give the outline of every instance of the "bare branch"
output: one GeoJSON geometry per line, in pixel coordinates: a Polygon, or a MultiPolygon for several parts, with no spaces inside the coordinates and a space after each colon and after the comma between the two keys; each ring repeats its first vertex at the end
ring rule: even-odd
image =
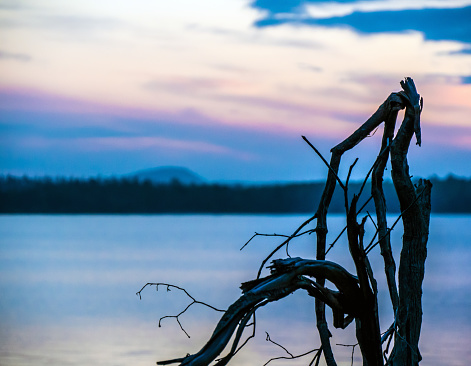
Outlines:
{"type": "MultiPolygon", "coordinates": [[[[285,348],[274,342],[269,339],[266,340],[269,341],[283,348],[287,352],[289,353],[290,356],[281,356],[272,358],[266,362],[263,366],[267,365],[271,362],[277,360],[285,359],[289,360],[296,359],[303,357],[304,357],[315,352],[319,352],[321,348],[311,350],[299,355],[294,356],[285,349],[285,348]]],[[[315,357],[311,362],[310,365],[314,362],[314,360],[318,359],[320,355],[320,353],[318,357],[317,353],[315,357]]]]}
{"type": "Polygon", "coordinates": [[[296,238],[302,236],[306,234],[311,234],[317,231],[315,230],[317,229],[310,229],[295,235],[294,234],[290,235],[279,234],[273,233],[275,234],[269,234],[259,233],[255,232],[255,234],[239,249],[242,250],[257,236],[272,237],[282,237],[291,239],[296,238]]]}
{"type": "MultiPolygon", "coordinates": [[[[422,195],[422,194],[426,192],[427,187],[423,187],[425,188],[418,194],[413,202],[403,211],[402,211],[393,224],[387,231],[386,236],[389,236],[391,232],[400,220],[405,213],[419,200],[422,195]]],[[[374,242],[374,237],[372,240],[365,250],[367,255],[376,245],[378,245],[384,237],[382,237],[377,240],[379,241],[374,242]]]]}
{"type": "Polygon", "coordinates": [[[157,292],[159,286],[167,286],[167,292],[171,292],[170,288],[175,288],[185,293],[192,301],[191,303],[186,306],[186,308],[176,315],[167,315],[160,318],[158,323],[158,327],[161,327],[161,323],[163,319],[170,318],[175,318],[178,324],[187,337],[190,338],[190,335],[186,331],[180,322],[179,317],[187,311],[192,305],[197,304],[203,305],[212,309],[219,312],[224,312],[224,310],[218,309],[213,306],[201,301],[196,300],[195,298],[188,293],[185,289],[175,285],[164,283],[147,283],[135,294],[139,296],[140,300],[142,299],[141,292],[148,286],[156,286],[157,292]]]}
{"type": "Polygon", "coordinates": [[[346,181],[345,186],[348,187],[348,185],[351,175],[352,172],[354,167],[358,161],[360,159],[356,158],[354,162],[350,167],[348,172],[346,181]]]}
{"type": "MultiPolygon", "coordinates": [[[[296,237],[300,231],[312,221],[316,218],[316,215],[314,215],[301,224],[294,232],[292,235],[291,235],[284,241],[273,250],[262,262],[259,268],[257,275],[257,279],[260,278],[261,273],[266,263],[272,258],[274,254],[284,246],[289,243],[292,239],[296,237]]],[[[317,231],[317,228],[313,230],[317,231]]]]}
{"type": "MultiPolygon", "coordinates": [[[[174,363],[181,362],[181,365],[204,366],[215,360],[229,342],[233,334],[237,329],[236,340],[229,355],[219,361],[222,366],[234,355],[233,351],[248,321],[256,309],[271,302],[280,300],[299,289],[305,288],[308,283],[303,276],[321,276],[326,278],[334,284],[339,290],[345,309],[352,313],[359,313],[362,305],[358,302],[359,296],[358,280],[342,267],[336,263],[325,261],[308,260],[299,258],[289,258],[291,259],[276,260],[272,262],[270,276],[242,284],[243,295],[229,307],[222,317],[208,342],[199,352],[181,359],[170,360],[174,363]]],[[[168,364],[168,360],[163,363],[168,364]]]]}
{"type": "MultiPolygon", "coordinates": [[[[266,341],[270,342],[281,348],[287,353],[289,354],[291,358],[294,358],[293,354],[289,352],[286,348],[279,344],[273,341],[270,337],[268,332],[264,332],[266,333],[266,341]]],[[[265,365],[269,363],[271,361],[268,361],[265,365]]]]}
{"type": "MultiPolygon", "coordinates": [[[[347,226],[345,226],[340,233],[332,243],[330,244],[328,249],[326,250],[325,254],[326,256],[329,252],[347,229],[347,226]]],[[[374,197],[370,196],[369,198],[357,212],[357,215],[362,212],[362,211],[367,205],[371,200],[374,197]]]]}
{"type": "Polygon", "coordinates": [[[342,344],[338,344],[336,345],[347,347],[352,347],[351,362],[351,366],[353,366],[354,356],[355,347],[359,344],[357,343],[355,344],[350,345],[342,344]]]}
{"type": "Polygon", "coordinates": [[[302,136],[302,137],[307,144],[312,148],[321,159],[331,172],[337,180],[340,186],[345,190],[345,186],[340,179],[337,174],[337,173],[326,160],[313,144],[311,144],[309,140],[304,136],[302,136]]]}

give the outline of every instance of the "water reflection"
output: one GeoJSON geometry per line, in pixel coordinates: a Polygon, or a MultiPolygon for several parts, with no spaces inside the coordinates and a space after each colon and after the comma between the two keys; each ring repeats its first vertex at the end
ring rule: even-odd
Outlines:
{"type": "MultiPolygon", "coordinates": [[[[291,233],[306,217],[290,216],[189,216],[1,216],[0,221],[0,364],[5,365],[49,365],[77,365],[86,363],[96,365],[151,365],[157,360],[177,357],[198,350],[211,333],[220,315],[202,307],[195,307],[181,317],[182,324],[192,337],[188,339],[172,319],[167,319],[161,328],[156,327],[160,316],[177,313],[189,303],[188,299],[177,291],[146,289],[140,302],[135,293],[144,283],[157,281],[171,283],[187,288],[193,296],[224,309],[239,296],[238,283],[254,278],[261,261],[279,240],[271,238],[258,238],[242,251],[238,250],[254,232],[277,233],[291,233]]],[[[471,271],[468,265],[471,259],[469,216],[434,216],[432,221],[424,289],[424,321],[421,342],[421,351],[426,365],[467,365],[471,358],[467,345],[471,339],[471,271]]],[[[264,331],[268,331],[272,339],[289,345],[293,353],[302,353],[319,345],[313,325],[314,313],[311,299],[299,292],[284,301],[260,310],[258,318],[258,338],[236,357],[234,365],[265,363],[269,357],[283,355],[283,351],[265,341],[264,331]]],[[[385,283],[381,278],[382,269],[379,253],[378,249],[371,255],[379,284],[382,327],[386,329],[392,320],[385,283]]],[[[314,254],[313,237],[306,236],[290,246],[290,255],[310,257],[314,254]]],[[[341,240],[330,254],[330,259],[337,261],[353,272],[353,265],[346,251],[346,242],[341,240]]],[[[346,332],[333,330],[336,343],[354,343],[353,327],[346,332]]],[[[342,216],[331,217],[330,236],[332,241],[344,223],[342,216]]],[[[349,365],[351,349],[336,345],[337,353],[341,353],[349,365]]],[[[400,231],[395,231],[392,239],[396,257],[400,246],[400,231]]],[[[305,359],[290,364],[308,364],[305,359]]]]}

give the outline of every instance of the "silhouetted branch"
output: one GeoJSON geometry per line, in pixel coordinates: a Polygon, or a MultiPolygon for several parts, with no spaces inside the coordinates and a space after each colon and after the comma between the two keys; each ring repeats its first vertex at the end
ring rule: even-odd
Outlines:
{"type": "Polygon", "coordinates": [[[347,347],[352,347],[351,362],[351,366],[353,366],[354,356],[355,347],[359,344],[358,343],[350,345],[344,344],[338,344],[337,342],[337,345],[347,347]]]}
{"type": "Polygon", "coordinates": [[[345,186],[340,179],[337,174],[337,171],[335,171],[323,156],[311,142],[304,136],[302,136],[303,140],[312,148],[321,159],[328,168],[331,173],[333,174],[340,186],[344,189],[345,189],[345,186]]]}
{"type": "MultiPolygon", "coordinates": [[[[274,342],[270,337],[268,332],[264,332],[266,333],[266,341],[270,342],[283,349],[285,352],[289,354],[290,358],[294,358],[293,354],[291,353],[284,347],[278,343],[274,342]]],[[[265,365],[269,363],[271,361],[268,361],[265,365]]]]}
{"type": "MultiPolygon", "coordinates": [[[[342,230],[333,242],[330,244],[328,249],[326,250],[325,254],[326,256],[329,252],[347,229],[347,226],[344,226],[344,227],[342,230]]],[[[367,205],[371,200],[374,197],[370,196],[369,198],[357,212],[357,215],[362,212],[362,211],[367,205]]]]}
{"type": "MultiPolygon", "coordinates": [[[[287,244],[294,238],[296,237],[301,230],[313,220],[317,217],[314,215],[301,224],[294,232],[292,235],[291,235],[284,241],[273,250],[262,262],[260,266],[257,274],[257,278],[260,278],[261,273],[265,265],[273,256],[277,251],[287,244]]],[[[313,230],[317,232],[317,228],[313,230]]]]}
{"type": "MultiPolygon", "coordinates": [[[[412,203],[403,211],[402,211],[393,224],[387,231],[386,235],[384,236],[389,236],[391,232],[395,227],[405,213],[419,200],[423,193],[426,193],[426,186],[416,197],[412,203]]],[[[372,240],[365,250],[367,255],[376,245],[378,245],[384,237],[380,237],[378,241],[374,242],[374,237],[372,240]]]]}
{"type": "Polygon", "coordinates": [[[157,292],[159,286],[163,286],[167,287],[167,292],[171,292],[170,288],[175,288],[185,293],[192,301],[191,303],[186,306],[184,310],[182,310],[179,314],[175,315],[167,315],[160,318],[158,323],[158,327],[161,327],[161,320],[168,318],[175,318],[182,331],[185,333],[188,338],[190,338],[190,336],[183,327],[179,319],[179,317],[187,311],[192,305],[197,304],[203,305],[212,309],[219,312],[224,312],[224,310],[218,309],[204,302],[196,300],[195,298],[188,293],[185,289],[175,285],[164,283],[147,283],[135,294],[139,296],[141,300],[141,292],[148,286],[156,286],[157,292]]]}
{"type": "Polygon", "coordinates": [[[279,234],[273,233],[275,234],[268,234],[254,232],[256,233],[239,249],[242,250],[257,236],[272,237],[282,237],[291,239],[295,238],[308,234],[310,235],[316,231],[315,229],[310,229],[295,235],[289,235],[279,234]]]}
{"type": "MultiPolygon", "coordinates": [[[[294,355],[290,352],[284,347],[278,343],[274,342],[270,337],[268,333],[266,331],[266,341],[270,342],[283,349],[289,356],[281,356],[272,358],[266,362],[263,366],[267,365],[271,362],[277,360],[283,359],[287,359],[289,360],[304,357],[315,352],[319,352],[320,348],[315,349],[311,350],[299,355],[294,355]]],[[[314,361],[311,361],[311,365],[312,363],[314,361]]]]}
{"type": "MultiPolygon", "coordinates": [[[[403,91],[391,94],[370,118],[345,140],[332,149],[330,162],[303,136],[304,141],[314,150],[328,168],[328,174],[322,195],[315,215],[303,222],[291,235],[255,233],[240,249],[244,248],[257,236],[285,238],[262,262],[255,279],[241,284],[242,294],[223,314],[209,340],[197,353],[180,358],[157,363],[163,365],[178,363],[182,365],[205,366],[216,360],[218,366],[223,366],[255,336],[256,321],[254,312],[261,307],[280,300],[298,290],[304,290],[309,296],[314,297],[318,331],[321,343],[320,348],[298,355],[289,352],[287,348],[273,341],[268,334],[266,340],[283,349],[287,355],[270,359],[265,365],[275,360],[300,358],[316,352],[309,365],[318,366],[322,352],[327,366],[337,366],[330,342],[331,334],[328,327],[325,311],[326,304],[332,309],[334,328],[346,328],[354,319],[358,343],[350,345],[342,344],[338,345],[352,348],[351,361],[353,366],[355,346],[359,346],[363,359],[363,364],[368,366],[399,365],[417,366],[421,358],[418,348],[421,320],[421,286],[423,278],[430,213],[430,198],[431,182],[421,180],[415,188],[410,179],[407,161],[407,154],[411,138],[415,133],[419,146],[421,142],[420,117],[424,102],[418,94],[412,79],[406,78],[401,84],[403,91]],[[374,133],[382,122],[385,123],[380,152],[364,179],[358,193],[349,200],[348,189],[353,169],[358,159],[349,168],[345,184],[339,179],[338,172],[343,154],[374,133]],[[387,281],[395,316],[394,322],[383,335],[380,330],[377,296],[377,284],[367,255],[378,243],[381,248],[387,281]],[[316,259],[289,258],[272,260],[268,277],[261,277],[262,270],[275,253],[286,245],[287,256],[291,240],[315,232],[317,242],[316,259]],[[327,214],[337,183],[343,190],[347,224],[326,251],[327,223],[327,214]],[[391,156],[392,176],[402,212],[389,229],[386,218],[386,205],[382,184],[383,176],[389,156],[391,156]],[[338,264],[325,260],[326,255],[346,230],[348,246],[355,268],[356,277],[338,264]],[[403,246],[397,287],[395,277],[395,266],[390,243],[390,233],[402,217],[404,227],[403,246]],[[357,204],[371,174],[372,180],[372,194],[359,210],[357,204]],[[371,199],[375,202],[376,222],[369,212],[359,221],[358,216],[371,199]],[[376,230],[369,244],[365,247],[365,224],[369,218],[376,230]],[[404,119],[395,137],[394,133],[398,110],[406,108],[404,119]],[[252,332],[239,347],[245,329],[253,325],[252,332]],[[316,229],[302,230],[316,218],[316,229]],[[217,358],[232,341],[228,354],[222,358],[217,358]],[[388,360],[387,353],[394,337],[394,346],[388,360]],[[326,287],[326,280],[335,285],[335,290],[326,287]]],[[[187,335],[178,318],[195,303],[206,305],[214,310],[218,309],[196,300],[185,290],[176,286],[159,283],[148,283],[137,294],[141,297],[141,291],[149,285],[173,287],[185,292],[192,301],[180,314],[160,318],[159,323],[166,318],[173,317],[187,335]]]]}
{"type": "MultiPolygon", "coordinates": [[[[242,296],[228,308],[222,317],[208,342],[199,352],[181,359],[169,360],[173,363],[181,362],[181,365],[206,366],[220,354],[229,342],[234,332],[237,331],[234,345],[238,342],[246,324],[256,309],[273,301],[277,301],[300,289],[306,289],[311,296],[325,296],[332,306],[346,313],[357,314],[362,306],[358,303],[359,293],[358,282],[356,278],[338,264],[327,261],[308,260],[299,258],[273,260],[271,267],[271,276],[243,283],[241,287],[243,292],[242,296]],[[304,276],[316,277],[320,275],[326,278],[338,288],[338,293],[326,289],[322,292],[312,286],[312,282],[307,281],[304,276]]],[[[235,345],[232,351],[223,359],[219,360],[219,366],[227,363],[234,354],[235,345]]],[[[166,365],[170,361],[163,361],[166,365]]]]}

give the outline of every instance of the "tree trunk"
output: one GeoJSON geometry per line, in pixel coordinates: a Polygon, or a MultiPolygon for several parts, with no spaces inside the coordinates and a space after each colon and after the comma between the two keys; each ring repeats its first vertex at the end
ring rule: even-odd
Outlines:
{"type": "Polygon", "coordinates": [[[400,203],[404,228],[403,243],[401,254],[399,270],[399,305],[396,316],[397,330],[395,338],[395,343],[389,364],[395,366],[417,366],[421,359],[418,346],[422,320],[422,284],[424,276],[430,214],[431,183],[427,180],[420,180],[415,188],[409,175],[409,169],[407,161],[407,152],[414,132],[417,138],[417,145],[421,143],[420,124],[421,100],[411,79],[406,79],[402,84],[404,91],[403,95],[406,101],[406,111],[404,121],[391,146],[392,178],[400,203]]]}

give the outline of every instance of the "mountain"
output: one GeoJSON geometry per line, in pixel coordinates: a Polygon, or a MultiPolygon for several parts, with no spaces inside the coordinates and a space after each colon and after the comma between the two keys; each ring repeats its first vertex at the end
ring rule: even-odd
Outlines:
{"type": "Polygon", "coordinates": [[[155,184],[165,184],[177,181],[182,184],[186,185],[197,184],[201,184],[205,183],[205,179],[200,176],[194,172],[186,168],[182,167],[167,166],[165,167],[160,167],[142,170],[126,175],[126,177],[137,178],[138,181],[144,181],[148,180],[155,184]]]}

